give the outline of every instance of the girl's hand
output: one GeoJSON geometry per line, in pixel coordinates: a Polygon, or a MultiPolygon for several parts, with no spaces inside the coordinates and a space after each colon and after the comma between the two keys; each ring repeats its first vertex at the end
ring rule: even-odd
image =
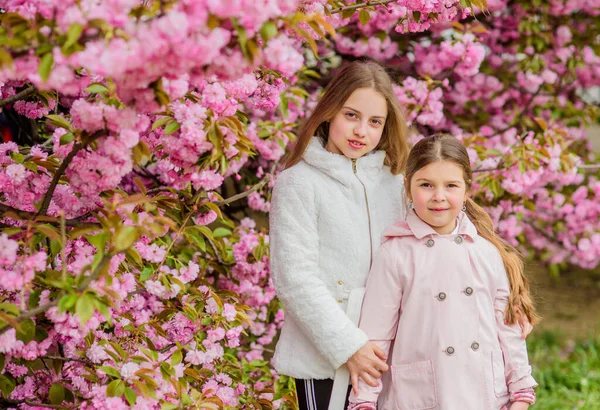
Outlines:
{"type": "Polygon", "coordinates": [[[377,379],[381,378],[383,372],[388,371],[388,365],[384,362],[387,358],[383,350],[374,343],[373,342],[369,342],[356,352],[346,363],[350,373],[353,390],[355,395],[358,395],[358,381],[359,377],[371,387],[377,387],[378,385],[377,379]]]}

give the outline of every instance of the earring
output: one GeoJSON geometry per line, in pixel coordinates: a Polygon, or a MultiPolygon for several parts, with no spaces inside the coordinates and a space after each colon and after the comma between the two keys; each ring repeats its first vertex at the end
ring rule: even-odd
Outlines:
{"type": "Polygon", "coordinates": [[[462,210],[464,212],[466,212],[466,203],[467,202],[463,203],[462,210]]]}
{"type": "Polygon", "coordinates": [[[408,207],[409,211],[411,209],[413,209],[413,200],[409,200],[408,203],[408,207]]]}

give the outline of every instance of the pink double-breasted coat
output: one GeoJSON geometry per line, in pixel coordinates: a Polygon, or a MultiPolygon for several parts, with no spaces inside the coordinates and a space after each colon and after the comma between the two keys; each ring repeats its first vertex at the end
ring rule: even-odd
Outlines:
{"type": "Polygon", "coordinates": [[[385,410],[499,410],[509,402],[509,393],[538,385],[531,375],[525,341],[521,337],[521,328],[517,325],[509,326],[504,323],[504,313],[510,291],[508,279],[500,254],[490,242],[478,235],[475,227],[464,212],[459,215],[457,234],[439,235],[410,210],[405,221],[395,224],[386,231],[384,242],[377,252],[369,275],[361,315],[360,328],[390,354],[391,368],[383,379],[383,390],[370,388],[362,382],[358,400],[379,401],[378,408],[385,410]]]}

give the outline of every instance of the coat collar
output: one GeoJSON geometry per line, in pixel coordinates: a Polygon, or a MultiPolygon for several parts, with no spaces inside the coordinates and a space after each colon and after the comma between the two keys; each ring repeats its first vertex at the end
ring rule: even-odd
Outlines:
{"type": "MultiPolygon", "coordinates": [[[[329,152],[324,147],[322,141],[319,137],[313,137],[308,147],[303,156],[303,159],[306,163],[346,185],[356,184],[356,177],[353,172],[352,165],[352,160],[342,155],[329,152]]],[[[386,154],[384,150],[378,150],[370,153],[356,160],[357,172],[358,176],[362,178],[373,179],[379,175],[383,167],[386,154]]]]}
{"type": "MultiPolygon", "coordinates": [[[[407,214],[406,220],[395,224],[387,229],[384,235],[386,239],[399,236],[413,236],[418,239],[422,239],[426,237],[437,236],[443,236],[438,233],[430,226],[419,218],[412,208],[407,214]]],[[[464,212],[460,212],[458,218],[458,235],[467,237],[473,241],[478,237],[477,230],[475,226],[464,212]]]]}
{"type": "MultiPolygon", "coordinates": [[[[413,234],[417,239],[421,239],[426,236],[441,236],[433,228],[419,218],[412,208],[407,215],[407,222],[409,227],[413,234]]],[[[458,235],[471,237],[469,238],[474,241],[477,236],[477,231],[475,225],[471,222],[466,213],[461,211],[458,216],[458,235]]]]}

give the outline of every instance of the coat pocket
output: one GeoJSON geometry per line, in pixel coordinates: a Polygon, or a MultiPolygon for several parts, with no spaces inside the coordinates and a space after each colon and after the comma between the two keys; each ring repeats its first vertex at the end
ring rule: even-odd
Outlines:
{"type": "Polygon", "coordinates": [[[417,410],[432,409],[437,406],[437,393],[434,369],[432,361],[424,361],[403,365],[392,365],[391,369],[392,381],[392,393],[395,397],[397,410],[417,410]]]}
{"type": "Polygon", "coordinates": [[[501,350],[493,350],[492,353],[492,368],[493,376],[494,392],[496,397],[500,397],[504,396],[508,394],[508,390],[506,382],[505,373],[505,368],[504,363],[503,354],[501,350]]]}

